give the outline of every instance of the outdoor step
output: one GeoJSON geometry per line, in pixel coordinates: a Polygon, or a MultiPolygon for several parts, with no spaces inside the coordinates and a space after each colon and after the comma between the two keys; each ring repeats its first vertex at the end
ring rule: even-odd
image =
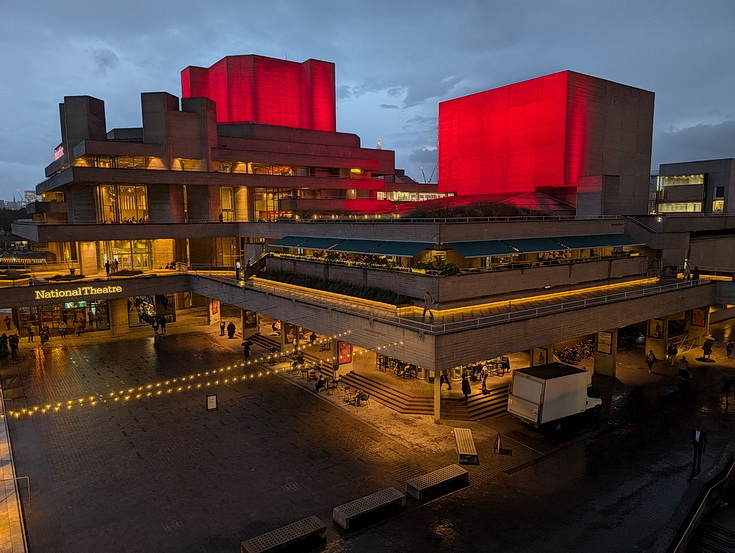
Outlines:
{"type": "Polygon", "coordinates": [[[704,526],[695,542],[695,546],[694,550],[703,553],[730,553],[735,551],[735,533],[714,523],[709,522],[704,526]]]}

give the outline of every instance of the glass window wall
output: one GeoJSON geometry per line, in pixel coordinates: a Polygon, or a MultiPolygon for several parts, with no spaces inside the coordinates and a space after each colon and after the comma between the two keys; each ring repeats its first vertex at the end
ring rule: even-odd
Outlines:
{"type": "Polygon", "coordinates": [[[99,185],[97,189],[97,202],[98,222],[111,223],[139,223],[148,221],[147,190],[145,185],[99,185]]]}

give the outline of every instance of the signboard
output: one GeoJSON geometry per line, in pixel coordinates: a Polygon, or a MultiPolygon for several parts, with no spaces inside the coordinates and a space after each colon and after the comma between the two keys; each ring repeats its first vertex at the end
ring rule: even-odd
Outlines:
{"type": "Polygon", "coordinates": [[[663,327],[664,321],[661,319],[653,319],[649,321],[649,337],[657,339],[663,339],[663,327]]]}
{"type": "Polygon", "coordinates": [[[612,354],[612,339],[613,333],[604,331],[605,332],[597,332],[597,351],[604,354],[612,354]]]}
{"type": "Polygon", "coordinates": [[[207,411],[214,411],[218,410],[217,403],[217,395],[215,394],[213,395],[207,395],[206,398],[206,407],[207,411]]]}
{"type": "Polygon", "coordinates": [[[692,309],[691,318],[691,325],[693,326],[704,327],[706,323],[706,313],[704,309],[698,308],[696,309],[692,309]]]}
{"type": "Polygon", "coordinates": [[[338,341],[337,347],[338,351],[338,364],[344,364],[352,362],[352,346],[349,342],[338,341]]]}
{"type": "Polygon", "coordinates": [[[216,315],[219,311],[219,300],[212,300],[211,309],[212,315],[216,315]]]}
{"type": "Polygon", "coordinates": [[[62,298],[76,298],[84,296],[92,296],[97,297],[103,295],[123,293],[123,286],[106,286],[102,287],[88,286],[81,286],[73,289],[42,289],[34,291],[36,300],[62,298]]]}

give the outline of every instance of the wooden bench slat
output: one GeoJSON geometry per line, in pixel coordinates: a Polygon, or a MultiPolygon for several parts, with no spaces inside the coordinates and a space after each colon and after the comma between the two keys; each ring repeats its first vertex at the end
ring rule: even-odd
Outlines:
{"type": "Polygon", "coordinates": [[[325,523],[315,516],[311,516],[253,538],[251,538],[241,543],[241,553],[264,553],[305,538],[312,536],[317,536],[325,540],[327,529],[325,523]]]}
{"type": "Polygon", "coordinates": [[[454,431],[455,440],[459,458],[459,463],[464,464],[479,464],[479,459],[472,435],[471,430],[466,428],[455,428],[454,431]]]}

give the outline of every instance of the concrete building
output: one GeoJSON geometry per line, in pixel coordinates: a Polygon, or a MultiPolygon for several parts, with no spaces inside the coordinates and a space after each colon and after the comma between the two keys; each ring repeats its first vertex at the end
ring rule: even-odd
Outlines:
{"type": "Polygon", "coordinates": [[[735,158],[726,159],[695,161],[664,164],[660,165],[656,181],[657,203],[657,213],[735,213],[735,158]]]}
{"type": "MultiPolygon", "coordinates": [[[[504,359],[515,353],[527,364],[540,364],[561,354],[567,342],[593,342],[594,371],[615,375],[618,329],[635,323],[646,335],[646,346],[662,358],[671,342],[702,339],[710,321],[729,317],[735,297],[731,282],[677,279],[685,259],[698,261],[702,272],[716,267],[716,256],[702,246],[704,239],[725,240],[735,222],[729,218],[646,216],[653,94],[569,71],[444,104],[440,109],[440,186],[416,184],[395,169],[393,151],[361,148],[358,136],[316,128],[303,103],[295,111],[302,127],[231,119],[269,117],[279,102],[294,99],[274,93],[270,85],[295,86],[303,69],[248,57],[240,65],[230,58],[208,71],[189,67],[187,94],[224,94],[230,104],[239,95],[222,68],[267,66],[288,73],[281,80],[254,79],[248,91],[271,95],[263,108],[238,115],[222,114],[213,98],[179,98],[163,92],[142,94],[143,127],[106,130],[104,102],[87,96],[66,97],[60,106],[62,141],[37,190],[44,200],[33,205],[33,220],[15,223],[12,230],[47,252],[51,277],[11,291],[0,288],[0,306],[13,308],[17,326],[49,324],[53,331],[61,320],[102,332],[122,333],[193,304],[206,305],[210,324],[219,324],[222,303],[241,309],[241,327],[256,333],[263,343],[290,354],[312,331],[331,341],[332,371],[356,379],[350,348],[359,348],[375,374],[390,369],[415,378],[423,387],[420,396],[393,404],[399,411],[441,414],[440,373],[455,379],[488,367],[505,367],[504,359]],[[407,219],[393,215],[370,216],[421,194],[455,193],[459,202],[494,191],[500,197],[534,195],[563,203],[566,211],[513,218],[407,219]],[[518,157],[524,139],[536,136],[526,149],[530,158],[518,157]]],[[[478,393],[461,410],[464,417],[481,417],[504,409],[503,402],[478,393]]],[[[362,374],[359,387],[391,388],[362,374]]]]}

